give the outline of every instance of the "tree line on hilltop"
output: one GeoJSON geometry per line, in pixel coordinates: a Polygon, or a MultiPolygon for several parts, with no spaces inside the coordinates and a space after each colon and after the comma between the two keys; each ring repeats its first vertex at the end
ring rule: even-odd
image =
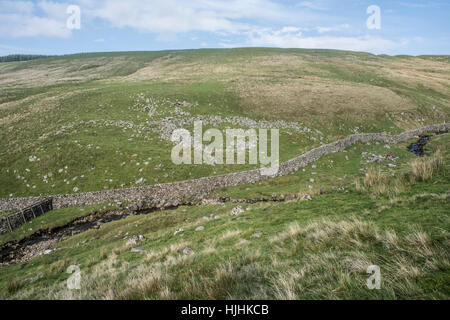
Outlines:
{"type": "Polygon", "coordinates": [[[0,57],[0,63],[3,62],[8,62],[23,61],[27,61],[36,59],[45,58],[49,57],[50,56],[41,55],[21,54],[15,54],[11,55],[5,56],[0,57]]]}

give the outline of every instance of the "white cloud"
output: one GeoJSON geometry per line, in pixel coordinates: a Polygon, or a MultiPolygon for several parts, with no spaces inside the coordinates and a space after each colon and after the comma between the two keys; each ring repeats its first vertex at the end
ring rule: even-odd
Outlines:
{"type": "Polygon", "coordinates": [[[405,46],[409,44],[409,40],[394,41],[382,38],[367,35],[356,37],[332,36],[302,36],[302,34],[296,31],[292,32],[282,32],[283,29],[278,30],[266,29],[259,29],[248,34],[248,38],[244,43],[236,44],[222,42],[222,46],[226,47],[247,46],[259,47],[262,46],[270,47],[293,48],[333,49],[359,51],[366,51],[376,53],[385,53],[397,48],[405,46]]]}
{"type": "Polygon", "coordinates": [[[47,1],[41,1],[36,4],[30,1],[0,1],[0,34],[4,36],[15,37],[23,37],[46,36],[65,38],[71,36],[71,31],[66,28],[66,5],[59,3],[47,1]]]}
{"type": "Polygon", "coordinates": [[[307,8],[313,10],[327,10],[327,8],[323,5],[319,3],[321,1],[317,1],[317,0],[313,2],[311,1],[303,1],[298,4],[299,7],[302,7],[307,8]]]}
{"type": "Polygon", "coordinates": [[[302,29],[302,28],[295,27],[289,26],[285,27],[284,27],[279,31],[277,31],[281,34],[288,33],[301,33],[302,29]]]}
{"type": "Polygon", "coordinates": [[[318,16],[282,5],[271,0],[192,0],[188,1],[178,0],[149,0],[145,1],[139,0],[100,0],[96,1],[86,0],[78,0],[87,16],[94,18],[100,18],[108,21],[112,26],[120,28],[128,27],[136,29],[142,32],[159,33],[178,33],[195,31],[234,34],[250,30],[259,23],[269,24],[278,23],[298,23],[298,21],[311,21],[318,16]]]}
{"type": "Polygon", "coordinates": [[[342,25],[330,27],[317,27],[316,30],[321,34],[331,32],[337,32],[345,30],[350,28],[350,25],[348,24],[342,24],[342,25]]]}
{"type": "MultiPolygon", "coordinates": [[[[405,41],[398,42],[378,37],[359,35],[361,36],[325,35],[331,32],[341,32],[351,27],[347,24],[340,24],[333,26],[319,26],[325,21],[336,21],[333,16],[325,14],[327,1],[303,1],[293,5],[277,3],[273,0],[151,0],[71,0],[66,3],[42,0],[36,3],[25,1],[0,0],[0,36],[5,37],[20,37],[47,36],[64,38],[71,36],[71,31],[66,28],[67,10],[68,3],[80,5],[82,14],[82,26],[89,25],[89,21],[103,20],[109,23],[112,28],[130,28],[145,33],[154,33],[158,41],[176,41],[178,34],[191,32],[210,33],[232,41],[222,40],[219,44],[226,47],[239,46],[270,46],[281,47],[326,48],[377,52],[387,52],[406,45],[405,41]],[[316,30],[320,36],[310,36],[307,32],[316,30]]],[[[98,38],[95,42],[105,41],[98,38]]],[[[200,37],[199,41],[205,40],[200,37]]]]}
{"type": "Polygon", "coordinates": [[[398,3],[399,5],[408,7],[413,8],[433,8],[445,6],[449,6],[449,4],[448,2],[440,1],[429,1],[422,3],[424,2],[413,2],[409,1],[411,2],[400,2],[398,3]]]}
{"type": "MultiPolygon", "coordinates": [[[[240,18],[238,14],[232,10],[220,7],[216,2],[208,1],[200,1],[184,2],[177,0],[153,1],[131,0],[126,1],[118,0],[104,1],[106,0],[94,1],[81,0],[82,8],[86,15],[92,18],[100,18],[109,22],[111,26],[119,28],[129,27],[144,32],[164,34],[170,34],[194,31],[224,31],[231,32],[242,29],[245,25],[230,20],[240,18]]],[[[234,5],[230,3],[230,8],[234,5]]]]}

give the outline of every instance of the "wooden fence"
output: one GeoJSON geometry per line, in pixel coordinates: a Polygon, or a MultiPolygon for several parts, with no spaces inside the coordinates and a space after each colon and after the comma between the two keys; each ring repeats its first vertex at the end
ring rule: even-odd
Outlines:
{"type": "Polygon", "coordinates": [[[5,216],[5,217],[0,218],[0,234],[5,234],[3,233],[9,232],[31,220],[49,211],[53,210],[53,198],[46,198],[42,200],[16,212],[5,216]]]}

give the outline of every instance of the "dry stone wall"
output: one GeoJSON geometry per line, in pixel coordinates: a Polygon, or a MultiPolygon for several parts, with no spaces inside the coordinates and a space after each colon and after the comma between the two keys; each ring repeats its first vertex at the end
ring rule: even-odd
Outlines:
{"type": "MultiPolygon", "coordinates": [[[[145,201],[149,206],[158,207],[176,206],[186,199],[201,199],[205,197],[217,188],[234,186],[254,183],[271,177],[262,176],[259,169],[196,179],[186,181],[131,188],[82,193],[77,194],[57,195],[52,196],[54,208],[61,208],[75,206],[81,206],[116,201],[145,201]]],[[[294,173],[300,169],[328,154],[342,151],[356,143],[361,142],[378,141],[390,144],[400,143],[428,132],[447,132],[450,127],[450,123],[441,123],[409,131],[396,135],[391,135],[382,133],[360,134],[354,134],[332,143],[321,146],[281,164],[277,176],[282,176],[294,173]]],[[[29,197],[25,198],[18,198],[0,199],[0,211],[11,210],[17,210],[43,199],[43,197],[29,197]]]]}

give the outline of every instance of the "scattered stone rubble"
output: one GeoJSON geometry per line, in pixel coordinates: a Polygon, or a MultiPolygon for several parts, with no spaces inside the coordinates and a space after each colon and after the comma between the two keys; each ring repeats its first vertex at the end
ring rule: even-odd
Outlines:
{"type": "Polygon", "coordinates": [[[237,116],[231,117],[223,117],[219,115],[214,116],[202,115],[193,117],[189,111],[193,107],[198,107],[198,102],[192,103],[178,100],[172,101],[166,98],[160,99],[138,94],[134,105],[130,109],[134,111],[147,113],[139,124],[128,121],[118,120],[120,121],[100,119],[86,121],[82,120],[78,122],[65,125],[55,132],[46,134],[42,138],[52,135],[56,135],[67,134],[79,128],[100,127],[116,127],[126,131],[130,130],[134,132],[132,137],[144,137],[148,138],[147,133],[158,133],[163,140],[170,141],[173,131],[177,129],[192,125],[196,121],[202,121],[203,125],[215,127],[225,124],[242,128],[251,128],[256,129],[263,128],[267,129],[278,128],[288,129],[307,134],[310,139],[314,141],[322,140],[324,138],[322,133],[318,130],[311,129],[297,122],[280,120],[272,121],[259,120],[257,121],[250,118],[237,116]]]}
{"type": "Polygon", "coordinates": [[[145,241],[145,237],[142,235],[140,235],[138,236],[135,235],[133,236],[127,241],[126,245],[128,246],[135,245],[139,242],[143,242],[145,241]]]}
{"type": "Polygon", "coordinates": [[[386,160],[393,161],[399,160],[398,159],[398,157],[397,157],[389,151],[386,155],[379,155],[371,153],[365,152],[363,152],[361,156],[362,156],[362,159],[366,160],[365,163],[373,163],[375,162],[380,163],[386,160]]]}

